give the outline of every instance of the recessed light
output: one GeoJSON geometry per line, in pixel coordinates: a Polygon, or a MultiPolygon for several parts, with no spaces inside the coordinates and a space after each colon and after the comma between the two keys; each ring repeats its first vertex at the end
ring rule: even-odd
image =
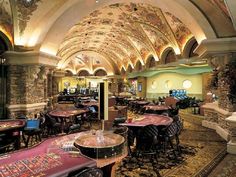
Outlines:
{"type": "Polygon", "coordinates": [[[97,3],[100,1],[98,0],[94,1],[97,3]]]}

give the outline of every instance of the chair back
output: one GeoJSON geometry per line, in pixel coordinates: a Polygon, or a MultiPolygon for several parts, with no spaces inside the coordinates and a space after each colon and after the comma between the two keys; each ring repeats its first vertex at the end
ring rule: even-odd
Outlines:
{"type": "Polygon", "coordinates": [[[26,129],[39,129],[40,124],[40,120],[38,119],[28,119],[26,123],[26,129]]]}

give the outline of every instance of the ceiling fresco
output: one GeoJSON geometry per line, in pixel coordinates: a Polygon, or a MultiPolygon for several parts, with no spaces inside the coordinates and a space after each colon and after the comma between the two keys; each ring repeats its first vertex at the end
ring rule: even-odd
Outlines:
{"type": "Polygon", "coordinates": [[[18,19],[19,33],[22,35],[26,27],[28,22],[30,21],[30,17],[32,16],[33,12],[37,10],[38,6],[38,4],[41,0],[28,1],[22,0],[17,0],[19,1],[16,1],[17,10],[18,14],[17,17],[18,19]]]}
{"type": "Polygon", "coordinates": [[[9,0],[0,0],[0,30],[2,32],[7,36],[12,43],[13,43],[13,28],[12,15],[11,8],[9,0]]]}
{"type": "Polygon", "coordinates": [[[15,46],[15,50],[18,46],[22,46],[27,49],[42,52],[58,59],[58,68],[71,70],[75,74],[83,68],[93,74],[97,68],[104,68],[108,74],[119,74],[122,68],[127,71],[134,69],[138,62],[145,70],[149,57],[153,57],[158,68],[160,63],[161,64],[167,50],[171,48],[179,58],[183,58],[186,44],[194,38],[199,45],[203,40],[232,37],[236,37],[236,32],[231,19],[226,5],[224,0],[183,0],[179,1],[173,0],[150,0],[146,1],[134,0],[100,0],[97,4],[95,0],[0,0],[0,30],[6,34],[15,46]],[[12,23],[14,18],[14,29],[12,23]]]}
{"type": "MultiPolygon", "coordinates": [[[[153,55],[158,61],[164,49],[171,46],[177,54],[180,54],[188,40],[193,37],[189,29],[176,17],[170,13],[164,12],[160,9],[146,4],[138,4],[130,3],[128,4],[114,4],[95,11],[71,28],[61,45],[57,54],[60,57],[65,60],[73,59],[75,53],[82,51],[91,51],[98,52],[106,58],[108,57],[118,66],[119,71],[122,67],[127,68],[129,64],[134,67],[138,61],[145,65],[146,59],[149,55],[153,55]]],[[[66,67],[63,63],[60,67],[66,67]]]]}

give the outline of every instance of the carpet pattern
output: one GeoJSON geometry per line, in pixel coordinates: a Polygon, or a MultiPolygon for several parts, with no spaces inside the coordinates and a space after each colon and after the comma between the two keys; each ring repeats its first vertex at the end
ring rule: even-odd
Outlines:
{"type": "MultiPolygon", "coordinates": [[[[118,166],[116,173],[117,177],[153,177],[157,176],[168,177],[185,177],[196,176],[202,170],[208,165],[220,154],[225,151],[226,146],[226,142],[214,131],[193,123],[184,120],[184,128],[180,136],[180,141],[182,152],[180,156],[176,159],[174,159],[171,151],[168,151],[166,155],[161,153],[157,159],[150,162],[150,160],[146,159],[143,160],[139,158],[129,157],[125,158],[118,166]]],[[[134,118],[138,118],[138,115],[134,115],[133,113],[129,113],[129,116],[132,116],[134,118]]]]}

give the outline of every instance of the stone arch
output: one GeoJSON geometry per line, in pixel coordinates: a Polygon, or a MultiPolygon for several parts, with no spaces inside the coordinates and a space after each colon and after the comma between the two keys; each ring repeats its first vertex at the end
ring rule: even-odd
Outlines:
{"type": "Polygon", "coordinates": [[[66,71],[65,76],[73,76],[73,72],[70,70],[66,69],[65,71],[65,73],[66,71]]]}
{"type": "Polygon", "coordinates": [[[132,66],[129,64],[127,69],[126,72],[127,73],[131,73],[133,70],[132,66]]]}
{"type": "Polygon", "coordinates": [[[165,64],[169,63],[174,62],[177,60],[177,57],[175,53],[173,48],[169,47],[165,49],[162,54],[161,59],[161,64],[165,64]]]}
{"type": "Polygon", "coordinates": [[[135,71],[141,71],[143,68],[142,64],[139,59],[136,63],[135,67],[135,71]]]}
{"type": "Polygon", "coordinates": [[[6,51],[13,50],[13,47],[10,41],[6,35],[0,31],[0,54],[1,54],[6,51]]]}
{"type": "Polygon", "coordinates": [[[194,50],[197,48],[198,44],[195,38],[194,37],[189,40],[188,41],[185,46],[183,52],[183,56],[184,58],[188,58],[196,56],[198,56],[195,52],[194,54],[194,50]]]}
{"type": "Polygon", "coordinates": [[[80,76],[89,76],[90,74],[87,70],[83,69],[84,70],[80,70],[77,75],[80,76]]]}
{"type": "Polygon", "coordinates": [[[107,74],[107,72],[103,69],[98,69],[94,72],[94,76],[106,76],[107,74]]]}
{"type": "Polygon", "coordinates": [[[146,61],[146,68],[152,68],[156,66],[156,61],[153,55],[149,55],[146,61]]]}

